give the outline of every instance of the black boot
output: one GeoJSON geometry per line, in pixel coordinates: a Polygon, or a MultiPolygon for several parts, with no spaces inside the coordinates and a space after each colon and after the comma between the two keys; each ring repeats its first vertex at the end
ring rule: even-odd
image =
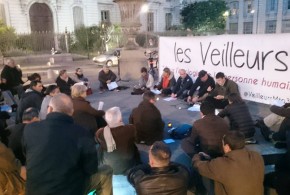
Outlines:
{"type": "Polygon", "coordinates": [[[270,136],[272,133],[272,132],[265,124],[263,120],[256,120],[255,126],[259,128],[262,135],[265,139],[266,141],[270,141],[270,136]]]}

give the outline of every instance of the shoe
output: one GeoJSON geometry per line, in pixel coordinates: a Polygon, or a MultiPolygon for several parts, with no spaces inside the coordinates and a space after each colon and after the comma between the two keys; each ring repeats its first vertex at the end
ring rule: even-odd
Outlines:
{"type": "Polygon", "coordinates": [[[265,139],[266,141],[270,141],[270,138],[271,132],[268,127],[262,127],[260,128],[259,128],[262,135],[265,139]]]}

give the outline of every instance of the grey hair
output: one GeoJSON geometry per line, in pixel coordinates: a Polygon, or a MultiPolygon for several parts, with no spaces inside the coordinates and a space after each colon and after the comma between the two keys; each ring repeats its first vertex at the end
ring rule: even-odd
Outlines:
{"type": "Polygon", "coordinates": [[[115,125],[119,123],[122,122],[122,114],[119,107],[113,107],[109,109],[108,109],[105,114],[105,119],[109,126],[112,127],[117,126],[115,125]]]}
{"type": "Polygon", "coordinates": [[[79,84],[74,84],[71,88],[71,96],[74,97],[80,97],[83,93],[87,91],[87,87],[85,85],[79,84]]]}
{"type": "Polygon", "coordinates": [[[73,104],[71,98],[65,94],[61,93],[56,95],[50,100],[49,106],[53,109],[52,110],[53,112],[57,112],[64,113],[70,115],[74,114],[73,113],[73,104]]]}

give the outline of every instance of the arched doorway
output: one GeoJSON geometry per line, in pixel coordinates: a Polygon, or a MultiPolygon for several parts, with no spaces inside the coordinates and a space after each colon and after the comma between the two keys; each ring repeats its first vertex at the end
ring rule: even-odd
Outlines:
{"type": "Polygon", "coordinates": [[[34,3],[30,8],[29,12],[30,20],[31,32],[41,32],[43,31],[48,32],[52,32],[54,31],[53,24],[53,18],[52,13],[50,9],[47,4],[43,3],[34,3]]]}

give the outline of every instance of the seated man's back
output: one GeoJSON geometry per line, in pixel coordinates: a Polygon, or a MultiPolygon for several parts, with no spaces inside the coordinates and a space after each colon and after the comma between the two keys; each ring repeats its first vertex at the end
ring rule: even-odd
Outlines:
{"type": "Polygon", "coordinates": [[[135,188],[138,195],[149,194],[156,194],[165,195],[169,194],[180,195],[186,195],[189,181],[189,173],[187,169],[182,165],[176,163],[170,162],[171,152],[169,148],[165,143],[159,141],[154,143],[151,147],[149,151],[149,165],[141,165],[131,169],[128,175],[128,180],[135,188]]]}

